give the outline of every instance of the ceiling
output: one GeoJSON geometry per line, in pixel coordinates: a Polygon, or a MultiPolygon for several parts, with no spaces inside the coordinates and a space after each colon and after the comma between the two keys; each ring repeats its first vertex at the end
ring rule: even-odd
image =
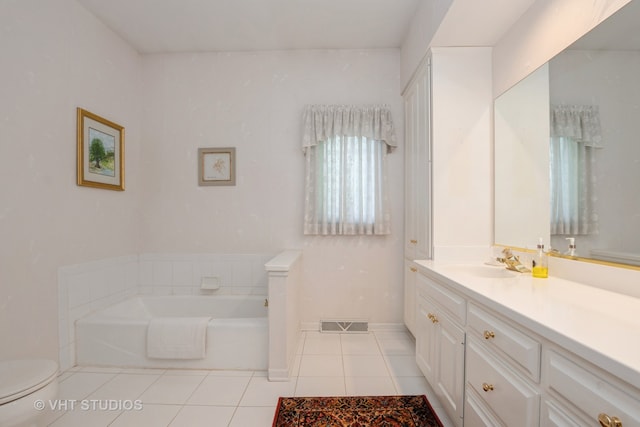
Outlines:
{"type": "Polygon", "coordinates": [[[411,20],[422,0],[77,0],[87,9],[141,53],[187,52],[200,51],[248,51],[263,50],[393,48],[400,47],[410,26],[411,20]]]}

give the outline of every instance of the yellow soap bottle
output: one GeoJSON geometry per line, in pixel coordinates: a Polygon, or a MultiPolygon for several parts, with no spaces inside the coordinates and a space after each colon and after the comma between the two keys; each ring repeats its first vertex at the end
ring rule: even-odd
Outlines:
{"type": "Polygon", "coordinates": [[[532,262],[532,273],[533,277],[540,278],[548,278],[548,254],[544,250],[543,238],[540,238],[537,247],[537,252],[532,262]]]}

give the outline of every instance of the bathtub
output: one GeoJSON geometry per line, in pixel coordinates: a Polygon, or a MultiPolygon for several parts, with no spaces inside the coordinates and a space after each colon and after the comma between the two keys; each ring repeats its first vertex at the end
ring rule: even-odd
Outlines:
{"type": "Polygon", "coordinates": [[[268,365],[268,326],[267,309],[264,305],[265,296],[226,295],[195,296],[135,296],[76,320],[75,329],[76,365],[155,368],[210,369],[241,370],[266,370],[268,365]],[[206,317],[212,317],[206,328],[206,354],[204,359],[154,359],[146,357],[146,338],[148,322],[155,317],[206,317]]]}

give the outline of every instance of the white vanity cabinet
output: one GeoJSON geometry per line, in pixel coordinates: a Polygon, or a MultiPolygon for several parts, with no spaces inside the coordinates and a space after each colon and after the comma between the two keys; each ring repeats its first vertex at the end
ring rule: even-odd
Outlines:
{"type": "Polygon", "coordinates": [[[636,315],[640,310],[640,303],[632,298],[558,279],[547,279],[543,282],[535,281],[529,276],[515,276],[513,281],[498,280],[459,274],[455,268],[443,266],[432,267],[433,261],[416,261],[417,310],[415,327],[416,335],[416,361],[456,426],[473,427],[640,427],[640,371],[636,367],[640,348],[633,338],[638,332],[636,315]],[[602,311],[602,305],[617,308],[620,313],[608,313],[610,317],[594,316],[602,311]],[[583,297],[578,303],[571,304],[576,295],[583,297]],[[626,346],[622,352],[618,346],[626,346]]]}
{"type": "Polygon", "coordinates": [[[416,277],[416,362],[430,384],[453,422],[458,426],[462,426],[463,418],[464,392],[464,366],[465,334],[464,327],[466,302],[462,297],[419,273],[416,277]]]}

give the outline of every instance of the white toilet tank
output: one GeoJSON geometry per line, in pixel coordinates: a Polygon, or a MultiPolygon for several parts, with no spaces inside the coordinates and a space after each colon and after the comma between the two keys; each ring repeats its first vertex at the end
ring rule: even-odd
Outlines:
{"type": "Polygon", "coordinates": [[[49,402],[56,399],[58,390],[57,384],[58,364],[52,360],[38,359],[29,359],[27,360],[18,360],[0,361],[0,426],[7,427],[33,427],[45,425],[50,406],[49,402]],[[38,399],[44,402],[44,410],[41,405],[35,403],[38,399]]]}

